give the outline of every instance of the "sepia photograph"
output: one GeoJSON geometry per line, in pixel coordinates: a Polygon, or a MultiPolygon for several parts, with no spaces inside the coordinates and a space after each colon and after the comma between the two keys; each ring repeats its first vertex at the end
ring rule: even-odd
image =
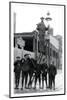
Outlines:
{"type": "Polygon", "coordinates": [[[10,63],[9,70],[9,96],[12,97],[22,97],[41,96],[60,95],[66,94],[65,93],[65,56],[64,58],[65,52],[65,5],[57,4],[53,4],[35,3],[17,2],[9,2],[9,39],[10,45],[9,43],[10,50],[9,59],[10,63]]]}

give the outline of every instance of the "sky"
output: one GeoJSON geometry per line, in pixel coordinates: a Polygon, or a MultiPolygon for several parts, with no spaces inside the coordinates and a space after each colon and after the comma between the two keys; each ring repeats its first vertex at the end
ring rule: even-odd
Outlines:
{"type": "Polygon", "coordinates": [[[64,7],[62,6],[58,6],[46,5],[42,5],[28,4],[23,4],[13,3],[12,6],[13,22],[12,20],[13,23],[12,24],[14,25],[14,13],[16,13],[16,28],[15,32],[17,33],[26,32],[31,32],[36,29],[37,25],[41,20],[39,19],[42,17],[46,18],[47,16],[47,12],[50,12],[50,16],[52,19],[52,21],[48,22],[45,20],[44,21],[45,25],[47,26],[49,23],[51,28],[52,26],[54,33],[54,35],[61,35],[61,37],[64,33],[64,7]]]}

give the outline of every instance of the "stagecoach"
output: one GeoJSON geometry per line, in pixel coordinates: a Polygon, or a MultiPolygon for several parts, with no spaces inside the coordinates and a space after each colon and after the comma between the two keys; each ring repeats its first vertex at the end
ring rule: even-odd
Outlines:
{"type": "MultiPolygon", "coordinates": [[[[14,33],[14,47],[15,49],[17,43],[20,50],[21,48],[20,52],[22,49],[23,53],[23,54],[22,54],[24,58],[24,54],[28,53],[29,54],[31,54],[31,57],[35,59],[36,59],[38,64],[42,64],[46,62],[48,65],[49,67],[49,65],[53,60],[57,68],[59,67],[59,55],[58,57],[59,53],[59,44],[58,40],[54,37],[52,32],[51,29],[53,29],[48,26],[47,29],[43,21],[43,18],[41,18],[41,22],[37,24],[37,26],[36,30],[35,30],[31,32],[18,33],[14,33]]],[[[15,56],[17,56],[17,54],[15,54],[14,59],[15,58],[16,58],[15,56]]]]}

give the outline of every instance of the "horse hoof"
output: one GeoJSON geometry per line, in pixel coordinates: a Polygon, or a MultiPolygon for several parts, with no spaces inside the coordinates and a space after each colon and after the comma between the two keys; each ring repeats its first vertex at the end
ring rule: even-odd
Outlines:
{"type": "Polygon", "coordinates": [[[20,89],[23,90],[23,88],[20,89]]]}
{"type": "Polygon", "coordinates": [[[13,89],[18,89],[16,87],[13,89]]]}
{"type": "Polygon", "coordinates": [[[29,89],[29,87],[25,87],[25,89],[29,89]]]}
{"type": "Polygon", "coordinates": [[[40,89],[44,89],[44,87],[41,88],[40,86],[40,89]]]}
{"type": "Polygon", "coordinates": [[[36,87],[32,88],[35,89],[36,89],[36,87]]]}
{"type": "Polygon", "coordinates": [[[42,87],[39,87],[39,89],[42,89],[42,87]]]}
{"type": "Polygon", "coordinates": [[[14,88],[18,90],[19,88],[18,87],[14,88]]]}
{"type": "Polygon", "coordinates": [[[55,90],[55,88],[52,89],[55,90]]]}

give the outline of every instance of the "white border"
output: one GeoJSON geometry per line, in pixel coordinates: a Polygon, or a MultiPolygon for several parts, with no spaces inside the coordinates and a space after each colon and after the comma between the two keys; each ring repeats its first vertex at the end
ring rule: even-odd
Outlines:
{"type": "MultiPolygon", "coordinates": [[[[35,96],[42,95],[46,95],[59,94],[64,94],[64,89],[61,93],[60,91],[56,92],[47,92],[43,93],[45,92],[39,93],[28,93],[24,94],[26,93],[20,94],[14,94],[14,88],[13,84],[14,86],[13,81],[14,83],[13,78],[14,80],[13,76],[14,77],[13,73],[14,75],[13,70],[13,64],[14,60],[13,62],[14,57],[14,53],[13,42],[13,36],[14,38],[13,31],[13,14],[12,3],[11,6],[11,97],[16,97],[20,96],[18,97],[23,96],[35,96]]],[[[63,70],[63,84],[64,82],[64,48],[63,48],[63,52],[62,57],[63,61],[62,59],[63,63],[63,67],[61,68],[63,68],[62,72],[63,70]]],[[[63,37],[63,46],[62,47],[64,47],[64,34],[63,37]]],[[[55,5],[54,4],[54,6],[55,6],[55,5]]]]}

